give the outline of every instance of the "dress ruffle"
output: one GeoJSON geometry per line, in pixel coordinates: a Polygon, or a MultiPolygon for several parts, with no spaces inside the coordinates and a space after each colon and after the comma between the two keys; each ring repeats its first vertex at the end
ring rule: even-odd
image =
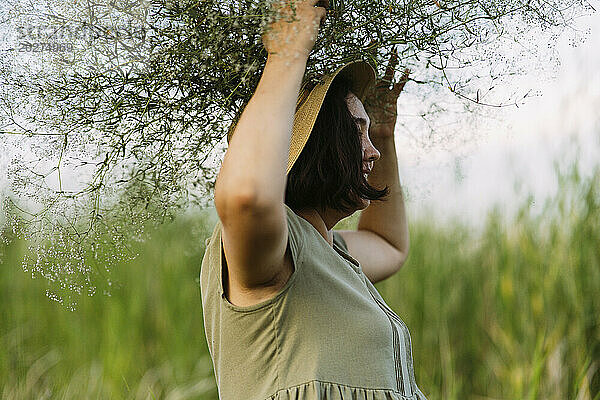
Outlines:
{"type": "Polygon", "coordinates": [[[349,386],[335,383],[314,380],[303,384],[280,390],[266,400],[426,400],[422,393],[418,392],[409,397],[403,395],[395,391],[388,389],[372,389],[349,386]]]}

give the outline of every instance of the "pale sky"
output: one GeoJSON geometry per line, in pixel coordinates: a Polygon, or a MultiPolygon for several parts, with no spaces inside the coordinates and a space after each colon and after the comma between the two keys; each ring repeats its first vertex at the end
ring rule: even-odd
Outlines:
{"type": "MultiPolygon", "coordinates": [[[[580,162],[583,174],[589,174],[594,166],[600,163],[600,53],[600,14],[580,20],[581,29],[591,28],[591,33],[585,42],[575,47],[570,46],[566,37],[557,46],[560,63],[558,70],[524,76],[514,83],[514,87],[530,87],[540,91],[540,96],[527,99],[524,106],[505,109],[497,112],[496,118],[483,118],[476,124],[467,124],[463,128],[468,131],[465,137],[478,136],[475,130],[485,127],[486,132],[466,145],[462,145],[459,157],[455,156],[456,148],[445,144],[427,150],[417,147],[403,136],[403,130],[397,130],[397,148],[402,182],[409,195],[408,212],[413,216],[429,213],[442,219],[446,216],[455,216],[473,223],[480,222],[492,205],[497,204],[510,213],[516,210],[528,193],[535,195],[532,211],[540,210],[543,199],[557,191],[557,183],[552,164],[554,159],[567,166],[575,157],[575,143],[580,142],[580,162]],[[455,180],[457,169],[462,177],[460,183],[455,180]]],[[[403,97],[399,101],[399,114],[403,109],[403,97]]]]}

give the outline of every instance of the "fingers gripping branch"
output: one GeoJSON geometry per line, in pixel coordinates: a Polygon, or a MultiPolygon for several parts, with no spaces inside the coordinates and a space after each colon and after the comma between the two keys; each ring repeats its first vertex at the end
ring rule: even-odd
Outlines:
{"type": "Polygon", "coordinates": [[[406,68],[398,82],[394,82],[395,73],[398,63],[398,57],[397,48],[395,47],[392,52],[383,77],[377,80],[376,84],[372,87],[364,103],[372,122],[372,131],[379,127],[386,132],[393,132],[393,128],[396,120],[397,112],[397,100],[405,85],[409,79],[410,69],[406,68]]]}
{"type": "Polygon", "coordinates": [[[325,21],[327,13],[326,8],[329,4],[328,0],[275,0],[272,5],[274,16],[273,21],[268,25],[263,37],[263,44],[269,55],[274,55],[281,56],[285,58],[294,58],[300,56],[308,57],[316,41],[320,25],[325,21]]]}

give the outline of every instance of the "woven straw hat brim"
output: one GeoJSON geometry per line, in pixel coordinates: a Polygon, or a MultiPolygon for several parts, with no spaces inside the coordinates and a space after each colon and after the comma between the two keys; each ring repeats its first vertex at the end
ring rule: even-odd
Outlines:
{"type": "MultiPolygon", "coordinates": [[[[351,91],[363,102],[369,88],[376,81],[376,72],[367,62],[361,61],[353,61],[339,68],[334,72],[324,76],[322,80],[308,93],[308,97],[301,89],[297,102],[292,131],[286,174],[288,174],[301,153],[308,140],[328,90],[336,76],[343,76],[347,78],[352,82],[351,91]]],[[[228,132],[228,142],[230,141],[234,131],[233,125],[228,132]]]]}

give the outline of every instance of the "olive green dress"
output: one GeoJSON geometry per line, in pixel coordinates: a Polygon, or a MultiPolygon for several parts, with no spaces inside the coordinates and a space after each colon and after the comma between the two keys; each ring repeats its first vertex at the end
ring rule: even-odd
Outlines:
{"type": "Polygon", "coordinates": [[[221,222],[217,223],[211,238],[207,240],[207,246],[200,270],[200,284],[205,332],[213,364],[220,400],[398,400],[403,399],[426,400],[415,383],[409,331],[404,323],[387,305],[376,289],[364,274],[358,262],[351,257],[341,236],[335,231],[333,249],[309,222],[297,215],[286,205],[288,229],[288,243],[293,259],[295,270],[286,284],[273,298],[251,306],[237,306],[229,302],[223,292],[221,268],[226,266],[221,244],[221,222]]]}

